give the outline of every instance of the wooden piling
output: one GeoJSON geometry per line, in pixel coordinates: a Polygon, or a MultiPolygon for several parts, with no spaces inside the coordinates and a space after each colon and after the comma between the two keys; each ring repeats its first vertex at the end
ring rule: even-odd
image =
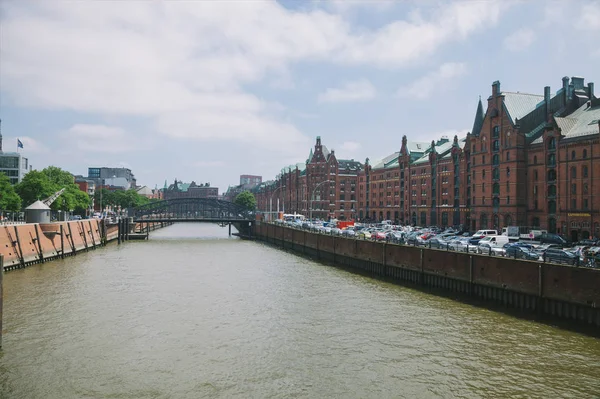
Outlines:
{"type": "Polygon", "coordinates": [[[15,235],[20,256],[20,264],[23,269],[25,267],[24,256],[22,249],[22,248],[18,231],[18,227],[16,224],[14,227],[15,235]]]}
{"type": "Polygon", "coordinates": [[[39,226],[38,224],[34,224],[35,231],[36,235],[36,242],[38,249],[38,253],[40,262],[43,263],[44,263],[44,256],[41,244],[39,230],[39,226]]]}
{"type": "Polygon", "coordinates": [[[60,245],[61,253],[61,257],[63,260],[65,256],[64,251],[64,229],[62,223],[60,226],[60,245]]]}

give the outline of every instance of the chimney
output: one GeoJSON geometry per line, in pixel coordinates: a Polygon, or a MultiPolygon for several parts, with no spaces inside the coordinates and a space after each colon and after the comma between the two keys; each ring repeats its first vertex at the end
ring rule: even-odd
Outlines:
{"type": "Polygon", "coordinates": [[[549,103],[551,95],[551,90],[550,86],[545,86],[544,89],[544,99],[546,103],[549,103]]]}
{"type": "Polygon", "coordinates": [[[499,95],[500,93],[500,81],[494,81],[492,85],[492,95],[495,97],[499,95]]]}
{"type": "Polygon", "coordinates": [[[566,97],[570,100],[572,99],[574,90],[574,84],[572,83],[571,82],[568,86],[568,97],[566,97]]]}
{"type": "Polygon", "coordinates": [[[583,90],[584,88],[584,79],[583,77],[579,77],[575,76],[571,78],[571,82],[573,85],[575,90],[583,90]]]}
{"type": "Polygon", "coordinates": [[[588,85],[588,97],[591,101],[594,97],[594,84],[593,82],[589,82],[588,85]]]}
{"type": "Polygon", "coordinates": [[[562,88],[564,92],[564,102],[565,104],[568,103],[569,96],[568,93],[569,77],[565,76],[561,79],[563,83],[562,88]]]}

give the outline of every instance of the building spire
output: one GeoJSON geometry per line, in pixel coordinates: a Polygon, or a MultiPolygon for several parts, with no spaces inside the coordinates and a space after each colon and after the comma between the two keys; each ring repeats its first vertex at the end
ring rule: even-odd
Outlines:
{"type": "Polygon", "coordinates": [[[481,101],[481,97],[479,97],[479,100],[473,127],[471,133],[476,136],[478,136],[483,126],[484,119],[485,115],[483,109],[482,103],[481,101]]]}

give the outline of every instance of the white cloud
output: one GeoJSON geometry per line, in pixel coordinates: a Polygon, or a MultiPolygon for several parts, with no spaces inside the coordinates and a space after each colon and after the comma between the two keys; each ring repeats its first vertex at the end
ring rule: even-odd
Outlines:
{"type": "Polygon", "coordinates": [[[527,28],[522,28],[512,33],[504,39],[503,43],[505,48],[510,51],[523,51],[532,45],[536,38],[535,32],[531,29],[527,28]]]}
{"type": "Polygon", "coordinates": [[[582,29],[587,30],[600,30],[600,3],[595,2],[591,2],[582,6],[580,21],[577,25],[582,29]]]}
{"type": "Polygon", "coordinates": [[[148,141],[139,141],[130,133],[119,127],[108,126],[104,125],[76,124],[62,134],[63,139],[73,144],[76,150],[93,152],[116,153],[128,152],[134,150],[142,150],[147,149],[148,141]]]}
{"type": "Polygon", "coordinates": [[[335,103],[336,102],[344,102],[367,101],[376,97],[376,89],[368,80],[363,79],[351,82],[347,82],[339,88],[329,88],[318,96],[318,102],[322,103],[329,102],[335,103]]]}
{"type": "Polygon", "coordinates": [[[347,141],[342,144],[341,148],[344,152],[353,153],[357,151],[361,148],[361,144],[357,142],[351,141],[347,141]]]}
{"type": "Polygon", "coordinates": [[[431,72],[415,81],[411,84],[398,90],[397,95],[400,97],[408,97],[420,99],[425,99],[429,97],[437,91],[443,90],[453,86],[454,78],[460,77],[466,73],[467,69],[466,65],[463,63],[444,63],[436,70],[431,72]]]}
{"type": "MultiPolygon", "coordinates": [[[[288,68],[296,62],[324,62],[342,65],[359,65],[393,69],[409,66],[426,59],[447,43],[458,41],[496,24],[505,7],[503,2],[459,2],[428,9],[420,18],[394,21],[380,28],[355,31],[344,17],[322,9],[288,10],[276,2],[237,2],[234,7],[217,1],[175,2],[119,2],[118,7],[109,2],[10,2],[3,5],[1,48],[2,65],[0,76],[5,102],[19,106],[92,113],[107,117],[122,116],[142,117],[154,122],[153,128],[163,135],[193,140],[238,141],[257,147],[273,149],[285,144],[286,150],[312,141],[262,100],[248,91],[247,84],[273,78],[273,85],[284,88],[294,87],[288,68]]],[[[114,147],[97,138],[80,139],[94,129],[87,125],[78,125],[69,130],[80,149],[118,151],[126,146],[114,147]]],[[[364,99],[374,94],[373,88],[365,84],[355,87],[354,98],[348,91],[332,92],[323,100],[364,99]]],[[[127,144],[130,139],[115,126],[102,126],[103,133],[117,135],[127,144]]]]}

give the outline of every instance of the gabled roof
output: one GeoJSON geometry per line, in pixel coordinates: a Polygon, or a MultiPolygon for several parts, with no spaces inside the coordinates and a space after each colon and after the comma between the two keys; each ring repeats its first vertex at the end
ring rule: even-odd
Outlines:
{"type": "Polygon", "coordinates": [[[589,107],[586,103],[566,118],[555,118],[556,122],[561,124],[566,129],[562,129],[562,135],[568,138],[580,137],[599,133],[600,109],[600,104],[594,107],[589,107]]]}
{"type": "Polygon", "coordinates": [[[359,162],[352,159],[351,160],[339,159],[338,160],[338,166],[340,170],[342,170],[352,172],[358,172],[362,170],[363,168],[363,164],[359,162]]]}
{"type": "Polygon", "coordinates": [[[148,187],[144,185],[136,190],[137,193],[141,195],[151,195],[153,194],[153,190],[148,187]]]}
{"type": "Polygon", "coordinates": [[[503,92],[500,94],[504,96],[504,105],[512,124],[515,124],[516,119],[520,119],[535,109],[540,102],[544,100],[544,96],[538,95],[521,93],[503,92]]]}
{"type": "MultiPolygon", "coordinates": [[[[442,159],[447,158],[451,156],[451,152],[453,145],[453,141],[447,141],[443,143],[435,146],[435,151],[438,155],[438,159],[442,159]]],[[[413,164],[418,165],[418,164],[429,163],[429,153],[431,152],[431,148],[429,148],[426,154],[425,154],[420,158],[416,160],[413,164]]],[[[466,141],[466,137],[458,139],[458,145],[460,149],[466,141]]]]}
{"type": "Polygon", "coordinates": [[[372,169],[376,169],[391,168],[399,165],[398,164],[399,151],[391,154],[387,156],[375,163],[372,167],[372,169]]]}
{"type": "MultiPolygon", "coordinates": [[[[574,139],[591,135],[599,134],[600,108],[600,101],[594,99],[593,106],[589,107],[585,104],[566,117],[554,117],[556,123],[565,139],[574,139]]],[[[543,137],[539,135],[533,142],[533,144],[538,144],[543,142],[543,137]]]]}

